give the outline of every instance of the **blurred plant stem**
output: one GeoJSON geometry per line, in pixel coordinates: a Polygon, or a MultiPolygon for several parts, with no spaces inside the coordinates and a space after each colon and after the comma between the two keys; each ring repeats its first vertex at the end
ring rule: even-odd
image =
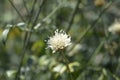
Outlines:
{"type": "Polygon", "coordinates": [[[37,2],[37,0],[34,0],[33,3],[32,8],[29,14],[30,16],[27,23],[29,27],[29,25],[33,16],[33,12],[34,12],[35,5],[37,2]]]}
{"type": "Polygon", "coordinates": [[[74,10],[73,11],[69,21],[68,24],[66,31],[68,33],[72,26],[73,20],[75,16],[75,15],[77,12],[79,5],[81,2],[81,0],[77,0],[77,2],[74,10]]]}
{"type": "Polygon", "coordinates": [[[53,8],[53,11],[42,20],[42,22],[46,22],[51,16],[53,16],[58,9],[62,7],[60,6],[63,4],[58,5],[54,10],[53,8]]]}
{"type": "Polygon", "coordinates": [[[97,19],[89,26],[87,28],[79,38],[76,42],[79,42],[83,39],[90,29],[93,29],[102,16],[109,8],[113,3],[114,2],[109,2],[107,6],[106,4],[106,6],[100,13],[97,19]]]}
{"type": "Polygon", "coordinates": [[[45,23],[46,25],[47,20],[48,20],[53,16],[54,16],[55,13],[61,8],[63,4],[60,4],[54,8],[52,12],[51,12],[44,18],[43,19],[41,22],[39,27],[44,25],[45,23]]]}
{"type": "Polygon", "coordinates": [[[27,14],[29,15],[29,10],[27,6],[27,4],[25,0],[23,0],[23,4],[25,9],[26,9],[27,14]]]}
{"type": "Polygon", "coordinates": [[[98,54],[96,53],[99,53],[105,42],[105,40],[103,39],[95,50],[93,54],[91,56],[87,64],[89,65],[90,64],[95,61],[92,60],[96,58],[94,57],[98,54]]]}
{"type": "MultiPolygon", "coordinates": [[[[88,69],[88,66],[89,68],[92,63],[93,61],[94,63],[93,59],[94,60],[96,55],[99,53],[103,46],[105,42],[105,39],[103,39],[94,51],[93,53],[88,60],[89,61],[85,63],[87,64],[83,65],[82,66],[79,71],[80,71],[80,74],[79,79],[80,79],[83,77],[83,73],[85,75],[87,70],[85,69],[88,69]]],[[[101,71],[101,68],[100,69],[101,71]]]]}
{"type": "MultiPolygon", "coordinates": [[[[29,28],[31,22],[32,16],[33,18],[33,14],[36,2],[38,1],[36,0],[34,0],[32,7],[32,8],[29,14],[30,14],[30,16],[27,23],[27,27],[29,28]]],[[[23,44],[23,48],[24,50],[24,45],[25,47],[27,42],[25,41],[29,41],[27,39],[29,32],[26,32],[24,37],[23,44]]],[[[31,29],[30,28],[30,30],[31,30],[31,29]]]]}
{"type": "Polygon", "coordinates": [[[93,29],[94,27],[95,29],[95,26],[102,16],[109,8],[113,3],[112,1],[108,3],[105,7],[100,13],[98,17],[99,18],[95,18],[97,19],[90,25],[86,28],[86,29],[81,35],[75,42],[76,42],[72,47],[70,50],[72,50],[75,46],[77,43],[78,43],[85,37],[89,30],[93,29]]]}
{"type": "Polygon", "coordinates": [[[65,63],[68,74],[69,77],[68,78],[70,77],[70,80],[75,80],[73,78],[73,74],[72,76],[71,71],[69,65],[69,61],[65,55],[63,50],[62,52],[61,50],[61,52],[63,59],[64,64],[65,63]]]}
{"type": "MultiPolygon", "coordinates": [[[[25,33],[25,37],[24,37],[24,44],[23,45],[22,55],[21,55],[20,63],[18,67],[18,69],[14,80],[20,80],[19,75],[20,75],[20,72],[25,54],[28,46],[28,45],[31,38],[31,34],[32,34],[31,32],[27,32],[25,33]]],[[[31,17],[29,18],[29,21],[28,21],[28,26],[30,26],[30,28],[32,30],[36,23],[37,23],[37,20],[38,20],[41,11],[41,9],[43,6],[46,0],[41,0],[41,3],[40,4],[38,12],[37,12],[36,16],[34,17],[34,20],[33,23],[31,22],[31,17]],[[30,23],[32,23],[32,25],[30,26],[30,23]]],[[[31,13],[33,13],[34,10],[34,6],[35,6],[37,0],[36,0],[33,2],[33,5],[31,10],[31,13]]],[[[32,15],[32,14],[31,14],[32,15]]]]}
{"type": "Polygon", "coordinates": [[[24,18],[23,17],[19,11],[11,0],[8,0],[17,13],[23,22],[25,22],[24,18]]]}

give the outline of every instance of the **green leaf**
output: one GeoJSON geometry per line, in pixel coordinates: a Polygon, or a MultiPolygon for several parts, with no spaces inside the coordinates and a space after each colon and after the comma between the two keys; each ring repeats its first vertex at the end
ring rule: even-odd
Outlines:
{"type": "Polygon", "coordinates": [[[32,31],[26,27],[28,26],[23,22],[19,22],[21,23],[18,23],[14,26],[17,27],[21,30],[24,31],[32,31]]]}
{"type": "Polygon", "coordinates": [[[12,25],[6,25],[6,29],[2,32],[2,41],[5,46],[5,44],[8,38],[9,33],[12,27],[12,25]]]}
{"type": "Polygon", "coordinates": [[[21,27],[25,27],[27,25],[23,22],[18,23],[16,26],[21,27]]]}
{"type": "Polygon", "coordinates": [[[13,77],[16,72],[16,70],[8,70],[7,72],[6,70],[6,74],[9,78],[12,77],[13,77]]]}
{"type": "Polygon", "coordinates": [[[57,65],[53,68],[53,72],[58,72],[56,73],[63,74],[66,70],[66,66],[62,64],[58,64],[60,65],[57,65]]]}

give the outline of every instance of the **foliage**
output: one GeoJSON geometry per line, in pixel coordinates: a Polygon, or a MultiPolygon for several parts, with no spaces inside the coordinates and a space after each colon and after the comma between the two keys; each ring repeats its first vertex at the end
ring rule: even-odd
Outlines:
{"type": "Polygon", "coordinates": [[[1,14],[0,20],[1,24],[0,25],[0,64],[0,80],[120,80],[120,52],[119,47],[120,49],[119,33],[112,34],[108,30],[109,26],[113,24],[115,20],[119,20],[120,13],[119,8],[120,0],[3,0],[0,4],[0,16],[1,14]],[[47,42],[46,42],[49,38],[49,36],[54,35],[54,32],[56,29],[63,30],[70,35],[72,44],[63,50],[61,51],[57,51],[53,54],[51,49],[47,48],[47,42]]]}

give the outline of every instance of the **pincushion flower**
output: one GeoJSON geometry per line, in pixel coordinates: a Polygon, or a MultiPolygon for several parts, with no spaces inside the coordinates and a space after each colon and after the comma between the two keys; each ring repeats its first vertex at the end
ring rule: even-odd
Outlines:
{"type": "Polygon", "coordinates": [[[66,34],[63,30],[58,30],[58,28],[55,32],[55,35],[51,37],[50,36],[47,42],[48,46],[48,47],[52,49],[53,51],[54,54],[57,50],[61,50],[70,45],[71,45],[71,37],[66,34]]]}
{"type": "Polygon", "coordinates": [[[109,32],[116,33],[120,33],[120,23],[119,22],[115,22],[115,23],[111,25],[108,29],[109,32]]]}

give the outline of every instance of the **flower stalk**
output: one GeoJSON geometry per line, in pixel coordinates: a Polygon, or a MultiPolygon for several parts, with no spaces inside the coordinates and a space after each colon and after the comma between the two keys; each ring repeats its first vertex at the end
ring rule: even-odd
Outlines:
{"type": "Polygon", "coordinates": [[[71,71],[69,65],[69,61],[63,52],[65,51],[61,51],[61,54],[63,58],[63,62],[65,63],[68,74],[68,77],[70,77],[70,80],[73,80],[73,75],[72,77],[71,71]]]}

